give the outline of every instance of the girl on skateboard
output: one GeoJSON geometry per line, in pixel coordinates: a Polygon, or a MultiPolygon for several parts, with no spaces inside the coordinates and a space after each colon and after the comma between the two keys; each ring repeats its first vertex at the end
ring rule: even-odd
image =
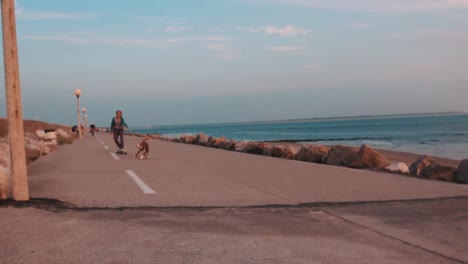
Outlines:
{"type": "Polygon", "coordinates": [[[116,115],[112,120],[110,130],[113,135],[114,141],[119,149],[118,149],[116,153],[121,154],[127,154],[125,150],[124,149],[124,128],[128,129],[128,125],[125,122],[123,116],[122,118],[122,113],[121,109],[116,111],[116,115]]]}

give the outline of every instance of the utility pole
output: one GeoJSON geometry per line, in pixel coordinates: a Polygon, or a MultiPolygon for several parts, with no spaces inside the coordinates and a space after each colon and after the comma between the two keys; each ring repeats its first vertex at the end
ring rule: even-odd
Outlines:
{"type": "Polygon", "coordinates": [[[29,200],[29,193],[25,149],[25,145],[23,119],[20,83],[18,55],[17,42],[15,13],[14,0],[1,0],[4,60],[5,80],[8,128],[8,133],[10,148],[11,170],[11,183],[12,199],[19,201],[25,201],[29,200]]]}

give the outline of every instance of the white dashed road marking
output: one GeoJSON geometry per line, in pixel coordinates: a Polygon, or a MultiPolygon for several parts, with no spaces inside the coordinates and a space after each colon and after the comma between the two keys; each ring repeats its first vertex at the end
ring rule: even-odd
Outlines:
{"type": "MultiPolygon", "coordinates": [[[[131,170],[125,170],[125,171],[129,176],[140,188],[145,194],[156,194],[156,192],[147,185],[136,173],[131,170]]],[[[110,155],[116,160],[120,160],[120,159],[114,152],[110,152],[110,155]]],[[[104,145],[104,143],[99,137],[98,139],[100,143],[103,144],[105,149],[107,150],[110,148],[106,145],[104,145]]]]}
{"type": "Polygon", "coordinates": [[[116,160],[119,160],[120,159],[115,153],[111,152],[110,151],[110,155],[116,160]]]}
{"type": "Polygon", "coordinates": [[[125,170],[125,171],[136,184],[142,189],[145,194],[156,194],[156,192],[147,185],[140,179],[136,173],[131,170],[125,170]]]}

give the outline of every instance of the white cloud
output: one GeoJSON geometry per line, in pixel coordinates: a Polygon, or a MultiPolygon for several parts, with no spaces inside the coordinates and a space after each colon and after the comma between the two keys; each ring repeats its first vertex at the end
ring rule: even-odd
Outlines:
{"type": "Polygon", "coordinates": [[[137,16],[133,18],[136,20],[148,22],[146,21],[154,21],[154,18],[149,17],[137,16]]]}
{"type": "Polygon", "coordinates": [[[389,39],[396,40],[403,39],[404,37],[404,35],[399,33],[390,33],[392,34],[388,34],[385,36],[389,39]]]}
{"type": "Polygon", "coordinates": [[[169,26],[164,29],[165,32],[179,32],[188,31],[192,29],[192,26],[169,26]]]}
{"type": "Polygon", "coordinates": [[[50,41],[70,43],[79,44],[100,44],[116,46],[128,46],[151,47],[161,47],[173,43],[207,42],[229,42],[231,39],[221,36],[207,36],[197,37],[175,38],[149,39],[117,39],[98,37],[80,37],[65,35],[26,35],[22,38],[27,40],[44,41],[50,41]]]}
{"type": "Polygon", "coordinates": [[[270,47],[265,47],[266,50],[277,52],[284,52],[297,51],[305,49],[301,46],[272,46],[270,47]]]}
{"type": "Polygon", "coordinates": [[[15,14],[18,19],[37,20],[73,20],[88,19],[92,19],[96,18],[96,14],[84,13],[66,13],[56,12],[38,11],[34,11],[25,9],[21,7],[17,0],[15,6],[15,14]]]}
{"type": "Polygon", "coordinates": [[[220,27],[214,27],[210,29],[212,31],[217,32],[221,32],[224,30],[220,27]]]}
{"type": "Polygon", "coordinates": [[[371,12],[415,12],[426,11],[451,10],[468,9],[468,0],[391,0],[393,1],[385,0],[269,0],[272,2],[309,7],[318,8],[337,9],[358,11],[371,12]]]}
{"type": "Polygon", "coordinates": [[[238,60],[240,58],[240,54],[237,52],[236,52],[232,51],[234,52],[229,52],[218,54],[218,57],[222,59],[227,61],[231,61],[238,60]]]}
{"type": "Polygon", "coordinates": [[[23,38],[27,40],[48,41],[64,42],[68,43],[81,44],[105,44],[115,46],[161,46],[162,42],[163,41],[157,40],[133,39],[115,39],[95,37],[77,37],[65,35],[25,35],[23,38]]]}
{"type": "Polygon", "coordinates": [[[231,40],[230,38],[222,36],[204,36],[200,37],[190,37],[170,38],[165,38],[164,41],[170,43],[174,43],[193,42],[230,42],[231,40]]]}
{"type": "Polygon", "coordinates": [[[345,27],[354,28],[370,28],[371,26],[371,25],[367,23],[359,22],[353,21],[355,22],[349,22],[344,24],[345,27]]]}
{"type": "Polygon", "coordinates": [[[163,16],[150,17],[142,16],[135,16],[134,19],[139,21],[150,22],[154,22],[161,23],[169,25],[179,25],[183,24],[183,18],[179,17],[163,16]]]}
{"type": "Polygon", "coordinates": [[[304,68],[308,70],[316,70],[320,68],[320,64],[316,63],[311,63],[304,66],[304,68]]]}
{"type": "Polygon", "coordinates": [[[177,17],[161,16],[163,17],[151,17],[138,16],[134,17],[134,19],[139,21],[148,22],[152,24],[158,24],[160,25],[155,27],[158,29],[151,28],[145,30],[145,32],[152,33],[162,31],[169,33],[178,32],[182,32],[189,31],[193,29],[193,25],[188,25],[185,23],[183,18],[177,17]]]}
{"type": "Polygon", "coordinates": [[[413,34],[402,34],[396,33],[385,35],[388,39],[400,41],[421,41],[425,42],[432,43],[439,41],[446,43],[468,43],[468,32],[460,30],[443,30],[434,29],[430,30],[426,30],[412,33],[413,34]]]}
{"type": "Polygon", "coordinates": [[[206,48],[210,50],[217,51],[227,51],[232,50],[232,47],[224,44],[209,44],[205,45],[205,49],[206,48]]]}
{"type": "Polygon", "coordinates": [[[232,46],[231,45],[223,44],[208,44],[203,46],[207,49],[215,52],[217,57],[223,59],[223,60],[232,61],[240,58],[240,53],[234,50],[232,46]]]}
{"type": "Polygon", "coordinates": [[[291,36],[303,35],[307,35],[310,31],[304,28],[302,28],[292,25],[286,25],[282,27],[277,27],[275,26],[269,25],[267,26],[254,27],[246,28],[240,28],[243,29],[247,29],[249,32],[254,33],[263,33],[273,35],[278,35],[286,37],[291,36]]]}

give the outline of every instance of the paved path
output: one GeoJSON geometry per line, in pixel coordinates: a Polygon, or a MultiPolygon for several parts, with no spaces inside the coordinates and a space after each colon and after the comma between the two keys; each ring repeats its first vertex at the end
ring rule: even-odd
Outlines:
{"type": "MultiPolygon", "coordinates": [[[[408,218],[404,217],[411,205],[369,206],[334,208],[331,215],[328,208],[316,209],[248,208],[201,210],[109,210],[64,211],[54,212],[29,208],[0,208],[0,231],[2,235],[0,242],[0,263],[57,264],[66,263],[199,263],[203,264],[210,263],[287,263],[328,263],[372,264],[379,263],[419,263],[423,264],[442,263],[468,263],[466,247],[468,226],[466,209],[468,200],[458,206],[457,215],[446,216],[448,212],[437,207],[423,209],[424,205],[414,205],[419,209],[408,218]],[[352,221],[334,215],[345,209],[345,216],[352,216],[352,221]],[[438,220],[432,216],[443,218],[438,220]]],[[[440,206],[453,203],[444,201],[440,206]]]]}
{"type": "Polygon", "coordinates": [[[150,141],[150,160],[135,160],[131,158],[136,151],[136,145],[141,138],[127,137],[126,143],[129,156],[110,154],[115,148],[110,135],[101,133],[96,137],[89,136],[71,145],[63,146],[49,155],[33,163],[30,167],[29,173],[31,196],[35,198],[51,198],[85,207],[166,206],[237,206],[283,204],[293,205],[303,203],[373,201],[420,199],[462,196],[468,195],[468,185],[461,185],[437,181],[419,179],[391,174],[323,165],[254,155],[190,145],[158,141],[150,141]],[[144,188],[139,187],[134,179],[136,175],[144,184],[144,188]],[[144,192],[156,192],[148,194],[144,192]]]}
{"type": "Polygon", "coordinates": [[[62,146],[56,151],[29,166],[30,194],[34,198],[30,203],[0,202],[0,263],[289,263],[468,263],[467,245],[468,241],[468,186],[388,174],[279,159],[160,141],[151,141],[151,160],[135,160],[131,157],[140,138],[126,138],[129,156],[110,155],[113,144],[109,134],[100,134],[96,137],[88,136],[72,145],[62,146]]]}

